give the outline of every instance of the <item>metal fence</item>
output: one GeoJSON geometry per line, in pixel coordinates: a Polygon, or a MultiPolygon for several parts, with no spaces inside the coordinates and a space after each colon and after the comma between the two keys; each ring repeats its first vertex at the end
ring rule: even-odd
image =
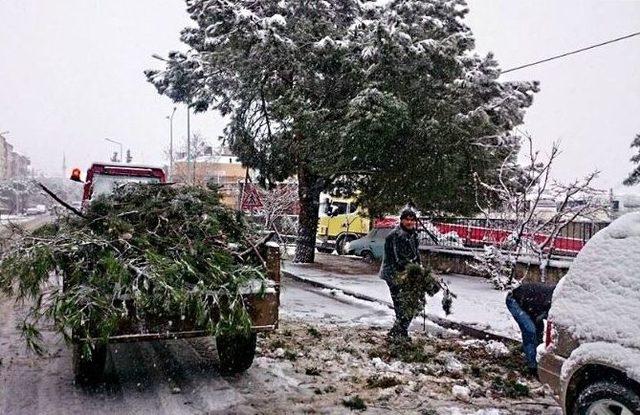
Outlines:
{"type": "MultiPolygon", "coordinates": [[[[514,242],[514,231],[518,225],[514,220],[504,219],[491,219],[448,217],[439,218],[420,218],[421,243],[437,245],[448,248],[477,247],[492,245],[507,247],[514,242]]],[[[538,229],[543,223],[530,223],[522,238],[531,245],[536,246],[546,245],[546,250],[552,249],[555,254],[562,255],[575,256],[595,233],[607,226],[610,222],[590,222],[576,221],[569,223],[562,228],[552,240],[548,241],[553,230],[549,227],[535,231],[531,229],[538,229]]]]}

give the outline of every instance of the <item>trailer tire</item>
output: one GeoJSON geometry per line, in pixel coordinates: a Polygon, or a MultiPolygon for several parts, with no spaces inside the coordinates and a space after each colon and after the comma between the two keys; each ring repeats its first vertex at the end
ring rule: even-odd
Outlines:
{"type": "Polygon", "coordinates": [[[252,364],[255,356],[257,336],[255,332],[248,334],[226,334],[216,336],[216,344],[219,361],[220,372],[224,374],[234,374],[246,371],[252,364]]]}
{"type": "Polygon", "coordinates": [[[103,378],[107,353],[107,343],[96,343],[91,355],[91,359],[84,359],[82,350],[83,348],[83,343],[74,343],[72,356],[73,370],[76,383],[81,384],[90,384],[100,382],[103,378]]]}

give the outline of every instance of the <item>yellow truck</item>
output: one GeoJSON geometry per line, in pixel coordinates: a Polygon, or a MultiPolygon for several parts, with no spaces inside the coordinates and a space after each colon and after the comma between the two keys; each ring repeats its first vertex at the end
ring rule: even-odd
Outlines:
{"type": "Polygon", "coordinates": [[[320,199],[318,228],[316,245],[318,250],[322,252],[331,252],[335,249],[338,254],[345,254],[345,244],[366,235],[370,229],[370,221],[363,209],[359,207],[353,198],[342,198],[332,197],[325,194],[321,194],[320,199]]]}

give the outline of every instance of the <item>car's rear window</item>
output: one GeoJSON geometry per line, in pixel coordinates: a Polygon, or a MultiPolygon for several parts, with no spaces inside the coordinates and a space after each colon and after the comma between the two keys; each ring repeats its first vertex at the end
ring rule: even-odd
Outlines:
{"type": "Polygon", "coordinates": [[[118,176],[99,174],[95,174],[93,180],[93,196],[96,196],[104,194],[110,194],[116,186],[128,183],[159,183],[161,179],[154,177],[130,176],[118,176]]]}

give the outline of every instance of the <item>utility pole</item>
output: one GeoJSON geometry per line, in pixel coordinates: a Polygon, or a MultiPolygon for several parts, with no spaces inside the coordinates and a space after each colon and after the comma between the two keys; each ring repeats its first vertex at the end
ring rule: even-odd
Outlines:
{"type": "Polygon", "coordinates": [[[170,122],[170,131],[169,162],[169,181],[171,181],[173,173],[174,152],[173,149],[173,118],[176,111],[176,107],[173,107],[173,112],[172,110],[171,116],[166,116],[167,120],[168,118],[170,122]]]}
{"type": "MultiPolygon", "coordinates": [[[[187,166],[186,177],[188,183],[188,178],[190,174],[192,160],[191,157],[191,144],[190,121],[190,105],[191,101],[190,98],[187,107],[187,166]]],[[[192,184],[195,184],[195,162],[194,164],[193,171],[192,184]]]]}
{"type": "Polygon", "coordinates": [[[63,152],[62,167],[62,179],[63,183],[66,183],[67,167],[66,156],[65,152],[63,152]]]}

